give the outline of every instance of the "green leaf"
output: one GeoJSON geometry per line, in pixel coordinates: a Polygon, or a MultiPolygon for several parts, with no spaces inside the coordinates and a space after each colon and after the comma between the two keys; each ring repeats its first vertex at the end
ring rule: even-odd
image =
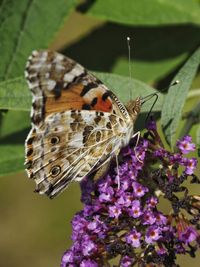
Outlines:
{"type": "Polygon", "coordinates": [[[0,166],[1,164],[0,172],[0,176],[3,176],[9,174],[14,173],[21,170],[25,169],[23,164],[24,160],[24,146],[22,145],[12,145],[14,146],[8,145],[1,145],[0,148],[0,166]]]}
{"type": "Polygon", "coordinates": [[[22,77],[17,77],[19,78],[9,79],[5,81],[1,82],[0,83],[0,109],[17,110],[22,110],[26,111],[30,110],[31,104],[31,94],[29,89],[28,88],[26,80],[22,77]]]}
{"type": "Polygon", "coordinates": [[[161,122],[163,130],[166,140],[171,147],[173,147],[175,142],[176,132],[180,121],[183,108],[188,92],[196,73],[200,62],[200,46],[186,62],[183,67],[182,67],[174,78],[172,84],[177,80],[181,81],[176,85],[170,87],[168,93],[164,99],[164,101],[161,118],[161,122]]]}
{"type": "Polygon", "coordinates": [[[1,60],[0,69],[0,80],[21,76],[23,74],[26,61],[28,56],[33,49],[47,48],[50,42],[53,38],[69,13],[76,4],[77,0],[61,0],[57,1],[51,0],[47,1],[33,0],[22,0],[18,1],[14,0],[5,0],[1,1],[0,18],[0,34],[1,38],[0,47],[0,56],[1,60]]]}
{"type": "MultiPolygon", "coordinates": [[[[156,80],[162,79],[165,75],[169,73],[179,65],[183,60],[187,56],[183,55],[180,55],[182,56],[175,57],[172,59],[158,61],[152,62],[145,60],[147,61],[132,60],[130,64],[134,74],[134,77],[147,83],[152,83],[156,80]]],[[[128,75],[127,68],[127,67],[129,63],[127,59],[125,58],[119,58],[113,67],[112,72],[117,74],[124,75],[128,75]]]]}
{"type": "Polygon", "coordinates": [[[30,118],[28,112],[10,111],[2,115],[3,119],[1,127],[0,140],[0,176],[19,171],[24,169],[24,142],[29,130],[30,126],[30,118]]]}
{"type": "MultiPolygon", "coordinates": [[[[23,77],[18,77],[18,78],[5,81],[0,83],[0,109],[17,110],[22,110],[26,111],[30,110],[31,104],[31,95],[25,80],[23,77]]],[[[130,80],[129,78],[113,74],[103,73],[94,73],[97,77],[107,84],[109,88],[113,90],[113,91],[121,100],[121,101],[125,103],[130,100],[130,87],[131,89],[133,98],[140,96],[145,96],[152,93],[157,92],[153,88],[149,86],[144,83],[134,79],[130,80]]],[[[162,96],[161,94],[155,106],[155,110],[161,110],[162,100],[162,96]]],[[[144,107],[143,111],[147,111],[152,103],[146,103],[144,107]]]]}
{"type": "Polygon", "coordinates": [[[90,3],[83,4],[80,9],[84,11],[87,10],[87,14],[106,20],[129,25],[159,25],[166,24],[189,23],[200,23],[199,8],[199,4],[198,0],[175,0],[150,0],[126,0],[125,2],[120,0],[97,0],[90,3]]]}

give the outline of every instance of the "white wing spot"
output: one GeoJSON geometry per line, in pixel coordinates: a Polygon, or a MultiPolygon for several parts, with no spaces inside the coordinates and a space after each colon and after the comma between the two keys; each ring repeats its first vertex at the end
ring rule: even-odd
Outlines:
{"type": "Polygon", "coordinates": [[[27,80],[28,85],[30,89],[34,89],[38,87],[39,84],[38,81],[34,82],[35,83],[30,82],[27,80]]]}
{"type": "Polygon", "coordinates": [[[48,90],[51,91],[55,88],[56,84],[56,81],[52,80],[48,80],[47,87],[48,90]]]}
{"type": "Polygon", "coordinates": [[[70,72],[71,73],[66,73],[64,76],[64,81],[67,82],[71,82],[74,78],[75,76],[70,72]]]}
{"type": "Polygon", "coordinates": [[[45,62],[48,56],[48,52],[46,51],[42,53],[42,55],[39,60],[43,62],[45,62]]]}
{"type": "MultiPolygon", "coordinates": [[[[32,53],[33,56],[36,56],[40,53],[36,50],[34,50],[32,53]]],[[[32,56],[28,57],[31,58],[31,57],[32,56]]]]}
{"type": "Polygon", "coordinates": [[[61,62],[64,58],[64,56],[60,54],[57,54],[54,60],[54,62],[59,62],[60,64],[60,60],[61,62]]]}
{"type": "Polygon", "coordinates": [[[58,71],[61,71],[65,70],[65,67],[62,65],[58,64],[57,63],[55,67],[56,71],[60,72],[58,71]]]}
{"type": "Polygon", "coordinates": [[[48,73],[45,73],[45,77],[47,80],[50,76],[50,73],[46,72],[48,73]]]}
{"type": "Polygon", "coordinates": [[[75,66],[71,71],[72,72],[74,76],[78,76],[82,74],[83,72],[83,68],[79,65],[78,64],[76,65],[75,66]]]}

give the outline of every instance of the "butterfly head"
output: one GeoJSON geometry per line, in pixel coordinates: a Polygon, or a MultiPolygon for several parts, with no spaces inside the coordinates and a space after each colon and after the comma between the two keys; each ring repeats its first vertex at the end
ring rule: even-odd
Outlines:
{"type": "Polygon", "coordinates": [[[133,122],[135,122],[135,120],[136,120],[139,113],[141,109],[142,102],[140,97],[139,97],[134,100],[129,101],[126,106],[127,109],[131,118],[132,118],[133,122]]]}

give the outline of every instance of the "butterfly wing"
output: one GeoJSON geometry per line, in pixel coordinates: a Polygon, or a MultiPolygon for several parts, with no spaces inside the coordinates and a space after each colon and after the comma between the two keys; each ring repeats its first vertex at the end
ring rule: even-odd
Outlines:
{"type": "Polygon", "coordinates": [[[60,54],[49,51],[34,51],[29,59],[26,68],[26,77],[33,96],[31,116],[32,120],[32,129],[29,134],[26,141],[26,158],[27,170],[29,177],[34,179],[36,183],[36,190],[41,193],[53,197],[65,189],[72,180],[81,180],[94,169],[98,167],[115,153],[118,151],[122,144],[123,137],[127,135],[127,124],[129,116],[126,109],[112,92],[108,90],[106,86],[80,65],[74,61],[60,54]]]}

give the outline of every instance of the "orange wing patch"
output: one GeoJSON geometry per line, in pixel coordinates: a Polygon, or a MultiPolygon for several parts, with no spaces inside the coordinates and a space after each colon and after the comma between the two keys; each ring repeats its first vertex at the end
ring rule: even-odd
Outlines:
{"type": "Polygon", "coordinates": [[[69,87],[69,88],[61,90],[61,94],[57,97],[53,94],[49,95],[46,99],[45,106],[45,117],[52,113],[65,111],[68,110],[93,110],[107,112],[111,112],[112,110],[112,103],[111,99],[108,94],[103,87],[102,89],[99,87],[89,89],[93,91],[91,96],[91,92],[89,91],[83,96],[80,95],[83,91],[85,87],[83,84],[74,84],[69,87]]]}
{"type": "Polygon", "coordinates": [[[85,104],[84,99],[81,97],[79,92],[83,89],[84,86],[82,84],[78,84],[73,86],[69,89],[61,91],[61,95],[58,97],[53,96],[55,95],[48,96],[45,103],[45,117],[52,113],[56,112],[60,112],[73,109],[81,110],[83,105],[85,104]]]}
{"type": "Polygon", "coordinates": [[[97,110],[98,111],[111,112],[112,108],[112,103],[110,99],[108,98],[104,100],[103,100],[102,96],[98,96],[100,97],[97,97],[97,103],[95,104],[93,109],[97,110]]]}

